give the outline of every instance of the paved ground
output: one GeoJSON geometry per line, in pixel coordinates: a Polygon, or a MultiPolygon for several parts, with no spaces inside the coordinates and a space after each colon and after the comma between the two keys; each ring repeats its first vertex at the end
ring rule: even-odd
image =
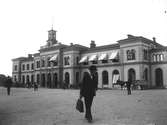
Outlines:
{"type": "MultiPolygon", "coordinates": [[[[78,97],[79,90],[72,90],[50,89],[39,89],[39,91],[35,92],[31,89],[21,88],[12,88],[12,95],[7,97],[5,88],[0,88],[0,125],[86,125],[90,124],[84,119],[84,115],[75,110],[75,104],[78,97]]],[[[157,125],[167,125],[167,90],[146,90],[142,91],[140,90],[132,91],[132,95],[128,96],[126,90],[120,91],[122,90],[98,90],[97,95],[94,100],[92,109],[94,120],[93,125],[145,125],[153,123],[157,125]]]]}

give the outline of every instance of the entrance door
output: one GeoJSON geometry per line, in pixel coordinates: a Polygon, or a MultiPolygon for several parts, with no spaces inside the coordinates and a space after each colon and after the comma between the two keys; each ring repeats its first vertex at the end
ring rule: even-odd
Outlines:
{"type": "Polygon", "coordinates": [[[129,69],[128,72],[128,79],[130,79],[132,81],[136,80],[136,76],[135,71],[134,69],[129,69]]]}
{"type": "Polygon", "coordinates": [[[52,74],[48,73],[47,80],[47,87],[50,88],[51,88],[51,75],[52,74]]]}
{"type": "Polygon", "coordinates": [[[163,73],[162,69],[159,68],[155,70],[155,74],[156,84],[157,87],[162,87],[163,85],[163,73]]]}
{"type": "Polygon", "coordinates": [[[68,87],[69,85],[70,79],[69,74],[67,71],[65,74],[65,82],[68,87]]]}
{"type": "Polygon", "coordinates": [[[55,88],[59,87],[58,86],[58,82],[57,73],[55,73],[54,76],[54,80],[55,88]]]}
{"type": "Polygon", "coordinates": [[[41,81],[42,79],[42,87],[45,87],[45,74],[43,72],[42,76],[41,81]]]}

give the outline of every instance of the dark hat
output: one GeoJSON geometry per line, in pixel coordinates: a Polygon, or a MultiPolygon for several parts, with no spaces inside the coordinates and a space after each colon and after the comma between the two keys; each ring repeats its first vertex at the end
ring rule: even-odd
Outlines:
{"type": "Polygon", "coordinates": [[[96,66],[94,65],[93,65],[89,67],[89,70],[97,70],[96,66]]]}

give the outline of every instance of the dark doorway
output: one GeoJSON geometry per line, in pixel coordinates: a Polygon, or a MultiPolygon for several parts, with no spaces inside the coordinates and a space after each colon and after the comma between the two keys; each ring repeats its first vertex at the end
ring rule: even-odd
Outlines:
{"type": "Polygon", "coordinates": [[[102,81],[103,85],[108,85],[108,72],[107,71],[103,71],[102,74],[102,81]]]}
{"type": "Polygon", "coordinates": [[[69,86],[70,78],[69,73],[67,71],[65,74],[65,82],[67,86],[69,86]]]}
{"type": "Polygon", "coordinates": [[[128,70],[128,79],[132,80],[130,81],[135,81],[136,79],[136,75],[135,70],[131,68],[131,69],[128,70]]]}
{"type": "Polygon", "coordinates": [[[162,69],[159,68],[155,70],[155,74],[156,86],[158,87],[162,87],[163,85],[163,73],[162,69]]]}
{"type": "Polygon", "coordinates": [[[52,74],[48,73],[47,78],[47,87],[50,88],[51,88],[51,75],[52,74]]]}
{"type": "Polygon", "coordinates": [[[37,74],[37,81],[38,85],[40,81],[40,76],[41,75],[37,74]]]}
{"type": "Polygon", "coordinates": [[[41,80],[42,82],[42,87],[45,87],[45,74],[43,72],[41,80]]]}
{"type": "Polygon", "coordinates": [[[58,86],[58,78],[57,73],[54,73],[54,85],[56,89],[58,86]]]}

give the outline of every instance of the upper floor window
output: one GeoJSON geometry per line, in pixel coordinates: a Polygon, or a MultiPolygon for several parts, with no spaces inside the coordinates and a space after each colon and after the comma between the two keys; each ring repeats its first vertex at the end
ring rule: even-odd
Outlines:
{"type": "Polygon", "coordinates": [[[14,68],[15,71],[17,71],[17,65],[15,65],[14,68]]]}
{"type": "Polygon", "coordinates": [[[16,83],[17,79],[16,74],[14,77],[14,80],[16,83]]]}
{"type": "Polygon", "coordinates": [[[148,60],[148,50],[144,49],[143,52],[143,56],[144,60],[148,60]]]}
{"type": "Polygon", "coordinates": [[[45,60],[44,59],[40,60],[42,61],[41,67],[45,67],[45,60]]]}
{"type": "Polygon", "coordinates": [[[57,61],[53,61],[53,66],[57,66],[58,64],[58,62],[57,61]]]}
{"type": "Polygon", "coordinates": [[[48,57],[47,60],[47,66],[50,67],[51,66],[50,57],[48,57]]]}
{"type": "Polygon", "coordinates": [[[83,65],[88,65],[88,62],[83,62],[83,65]]]}
{"type": "Polygon", "coordinates": [[[70,65],[70,58],[71,57],[68,56],[64,57],[64,65],[70,65]]]}
{"type": "Polygon", "coordinates": [[[130,49],[132,50],[128,50],[126,51],[127,55],[127,60],[135,60],[136,58],[136,53],[135,49],[130,49]]]}
{"type": "Polygon", "coordinates": [[[160,61],[163,61],[164,59],[164,55],[162,53],[160,56],[160,61]]]}
{"type": "Polygon", "coordinates": [[[97,64],[98,62],[99,61],[96,60],[92,61],[92,64],[97,64]]]}
{"type": "Polygon", "coordinates": [[[76,57],[76,63],[78,66],[79,62],[79,57],[76,57]]]}
{"type": "Polygon", "coordinates": [[[108,63],[108,60],[102,60],[102,63],[108,63]]]}
{"type": "Polygon", "coordinates": [[[40,61],[36,61],[36,67],[39,68],[40,68],[40,61]]]}
{"type": "Polygon", "coordinates": [[[153,54],[152,59],[153,57],[153,62],[159,62],[164,60],[164,55],[162,54],[153,54]]]}
{"type": "Polygon", "coordinates": [[[25,65],[23,63],[22,68],[23,72],[25,69],[25,65]]]}
{"type": "Polygon", "coordinates": [[[31,66],[31,70],[35,69],[34,68],[34,64],[32,62],[31,66]]]}
{"type": "Polygon", "coordinates": [[[29,64],[27,64],[27,70],[29,70],[29,64]]]}

